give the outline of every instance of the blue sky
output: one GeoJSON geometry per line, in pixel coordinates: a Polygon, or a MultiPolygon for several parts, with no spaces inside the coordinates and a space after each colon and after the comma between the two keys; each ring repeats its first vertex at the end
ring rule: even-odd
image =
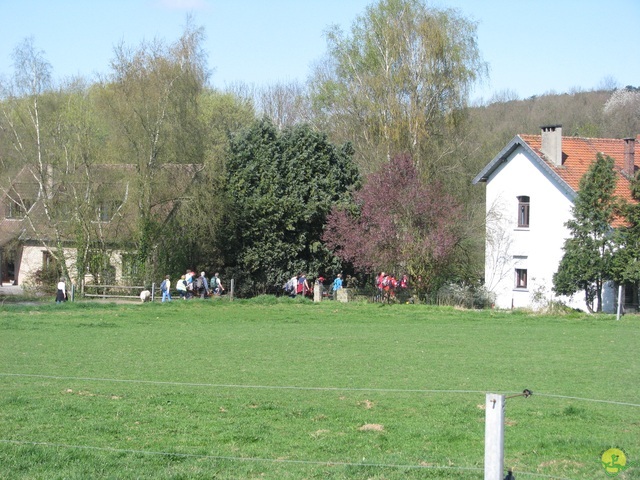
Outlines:
{"type": "MultiPolygon", "coordinates": [[[[0,17],[3,21],[0,36],[0,77],[9,75],[12,71],[11,51],[26,38],[33,36],[37,48],[43,51],[57,78],[80,74],[90,78],[99,73],[108,73],[114,47],[122,42],[135,49],[142,41],[157,38],[172,42],[182,33],[187,13],[191,13],[196,25],[205,27],[209,68],[213,70],[212,85],[222,88],[238,81],[258,86],[283,81],[305,81],[313,65],[326,51],[325,31],[330,24],[339,24],[345,32],[373,0],[0,0],[0,17]]],[[[472,97],[489,98],[494,92],[511,91],[520,98],[552,92],[563,93],[578,88],[588,90],[602,85],[605,79],[613,79],[620,86],[631,85],[640,86],[640,0],[437,0],[429,2],[430,6],[456,8],[466,17],[478,23],[478,46],[490,69],[489,82],[477,87],[472,97]]]]}

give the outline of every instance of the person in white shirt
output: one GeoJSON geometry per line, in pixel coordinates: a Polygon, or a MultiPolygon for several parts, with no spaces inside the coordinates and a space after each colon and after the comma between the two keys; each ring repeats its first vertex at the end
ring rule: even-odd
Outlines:
{"type": "Polygon", "coordinates": [[[56,303],[60,303],[67,300],[66,287],[64,278],[60,278],[60,280],[57,285],[56,303]]]}
{"type": "Polygon", "coordinates": [[[182,275],[180,279],[177,281],[176,290],[177,290],[179,294],[181,299],[186,299],[187,291],[186,275],[182,275]]]}

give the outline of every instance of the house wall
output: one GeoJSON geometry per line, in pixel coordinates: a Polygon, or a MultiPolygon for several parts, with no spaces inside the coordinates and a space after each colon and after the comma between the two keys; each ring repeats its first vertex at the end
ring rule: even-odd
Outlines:
{"type": "MultiPolygon", "coordinates": [[[[518,148],[488,177],[486,190],[488,239],[497,232],[502,236],[502,242],[487,242],[485,273],[487,285],[496,295],[496,308],[540,307],[538,299],[557,299],[552,292],[552,278],[561,260],[564,241],[570,234],[564,224],[571,216],[572,200],[539,165],[524,149],[518,148]],[[530,196],[530,219],[529,228],[518,228],[518,196],[530,196]],[[516,288],[516,268],[527,270],[527,288],[516,288]]],[[[586,310],[586,305],[580,292],[570,298],[560,297],[569,306],[586,310]]]]}
{"type": "Polygon", "coordinates": [[[36,271],[42,268],[43,253],[44,249],[40,247],[23,246],[21,254],[19,276],[18,274],[19,284],[23,285],[31,280],[35,275],[36,271]]]}
{"type": "MultiPolygon", "coordinates": [[[[31,246],[26,245],[21,248],[19,270],[19,284],[28,284],[32,282],[37,271],[43,268],[43,260],[46,249],[42,245],[36,246],[31,246]]],[[[76,249],[68,248],[63,249],[66,263],[71,278],[71,282],[77,284],[78,274],[76,267],[76,249]]],[[[115,269],[115,278],[118,285],[122,280],[122,251],[114,251],[110,253],[110,263],[115,269]]],[[[85,282],[92,283],[94,278],[90,275],[85,275],[85,282]]]]}
{"type": "MultiPolygon", "coordinates": [[[[43,269],[43,260],[47,249],[41,245],[34,246],[32,245],[23,245],[20,253],[19,272],[18,276],[20,285],[32,283],[37,271],[43,269]]],[[[76,276],[75,265],[75,249],[64,249],[65,258],[73,282],[76,276]]]]}

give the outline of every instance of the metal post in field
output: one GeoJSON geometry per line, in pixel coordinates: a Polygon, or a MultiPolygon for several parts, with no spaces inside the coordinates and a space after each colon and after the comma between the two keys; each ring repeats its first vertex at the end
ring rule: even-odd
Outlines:
{"type": "Polygon", "coordinates": [[[151,302],[155,301],[154,300],[155,292],[155,282],[152,283],[151,298],[151,302]]]}
{"type": "Polygon", "coordinates": [[[504,429],[505,395],[488,393],[486,397],[485,422],[485,447],[484,470],[484,480],[503,480],[504,456],[504,429]]]}
{"type": "Polygon", "coordinates": [[[230,282],[229,299],[231,301],[233,301],[235,284],[235,280],[233,279],[232,278],[230,282]]]}

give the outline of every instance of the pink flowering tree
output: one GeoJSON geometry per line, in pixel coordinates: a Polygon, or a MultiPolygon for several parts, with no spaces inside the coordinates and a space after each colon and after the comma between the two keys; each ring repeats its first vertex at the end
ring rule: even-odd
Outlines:
{"type": "Polygon", "coordinates": [[[367,272],[384,271],[395,273],[408,273],[422,290],[431,291],[449,279],[454,270],[451,266],[457,249],[461,241],[461,209],[451,196],[447,195],[438,184],[426,185],[422,182],[410,155],[401,155],[384,165],[381,170],[369,176],[362,188],[354,194],[354,204],[349,207],[335,207],[328,217],[323,238],[324,242],[341,259],[352,264],[358,270],[367,272]]]}

